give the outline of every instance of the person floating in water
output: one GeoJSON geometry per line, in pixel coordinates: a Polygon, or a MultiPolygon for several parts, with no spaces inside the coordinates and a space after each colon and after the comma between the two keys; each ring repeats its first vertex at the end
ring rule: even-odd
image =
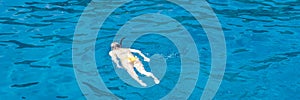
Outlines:
{"type": "Polygon", "coordinates": [[[124,68],[134,80],[135,80],[142,86],[146,87],[148,85],[138,78],[138,76],[134,70],[134,67],[140,73],[148,77],[150,77],[154,79],[155,84],[159,84],[160,82],[151,72],[147,72],[144,68],[144,67],[141,61],[135,56],[131,53],[137,53],[143,57],[145,62],[150,62],[150,59],[145,56],[141,51],[135,49],[127,48],[121,48],[123,37],[120,42],[120,44],[116,42],[111,43],[111,50],[109,53],[110,57],[111,55],[112,60],[116,65],[119,68],[124,68]]]}

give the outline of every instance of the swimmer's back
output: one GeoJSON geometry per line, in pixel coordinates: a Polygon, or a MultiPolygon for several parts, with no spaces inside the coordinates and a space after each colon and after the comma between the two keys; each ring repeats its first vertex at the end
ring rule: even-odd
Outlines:
{"type": "Polygon", "coordinates": [[[111,51],[115,53],[117,57],[121,59],[128,58],[128,56],[132,56],[132,55],[129,48],[120,48],[116,50],[111,51]]]}

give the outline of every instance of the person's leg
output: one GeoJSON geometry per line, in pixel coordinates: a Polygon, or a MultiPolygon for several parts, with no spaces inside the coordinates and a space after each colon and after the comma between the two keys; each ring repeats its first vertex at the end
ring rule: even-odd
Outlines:
{"type": "Polygon", "coordinates": [[[139,79],[137,74],[136,73],[133,68],[133,65],[131,64],[126,64],[128,65],[126,69],[129,75],[141,85],[145,87],[148,85],[146,84],[141,80],[139,79]]]}
{"type": "Polygon", "coordinates": [[[136,61],[134,64],[134,66],[137,70],[138,72],[148,77],[149,77],[153,78],[155,83],[158,84],[159,84],[160,81],[152,74],[154,73],[148,72],[144,69],[144,68],[143,64],[139,61],[136,61]]]}

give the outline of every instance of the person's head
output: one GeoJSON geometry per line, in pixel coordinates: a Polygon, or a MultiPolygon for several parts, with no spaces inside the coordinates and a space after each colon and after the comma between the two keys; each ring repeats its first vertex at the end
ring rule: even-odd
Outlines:
{"type": "Polygon", "coordinates": [[[111,48],[112,50],[120,48],[122,46],[118,43],[116,42],[112,42],[114,43],[111,43],[111,48]]]}

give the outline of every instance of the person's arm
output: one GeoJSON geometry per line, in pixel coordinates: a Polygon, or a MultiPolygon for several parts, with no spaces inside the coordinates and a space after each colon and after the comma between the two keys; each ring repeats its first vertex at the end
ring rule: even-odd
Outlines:
{"type": "Polygon", "coordinates": [[[109,53],[110,57],[111,55],[112,60],[117,66],[119,68],[123,68],[119,65],[119,61],[117,59],[116,53],[115,55],[111,50],[109,53]]]}
{"type": "Polygon", "coordinates": [[[131,51],[129,52],[137,53],[143,57],[144,59],[144,61],[150,62],[150,59],[143,54],[140,50],[132,49],[128,49],[131,51]]]}

